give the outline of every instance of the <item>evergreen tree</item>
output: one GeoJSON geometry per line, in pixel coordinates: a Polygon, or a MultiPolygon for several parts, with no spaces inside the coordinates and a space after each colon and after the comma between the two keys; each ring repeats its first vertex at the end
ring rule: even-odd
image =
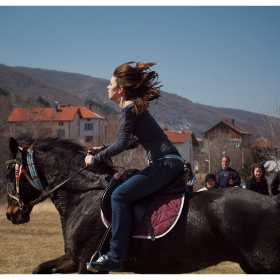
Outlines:
{"type": "Polygon", "coordinates": [[[1,88],[0,89],[0,95],[8,96],[9,95],[9,91],[5,89],[1,88]]]}
{"type": "Polygon", "coordinates": [[[238,172],[242,179],[242,181],[247,181],[250,175],[250,171],[253,165],[257,163],[262,163],[265,161],[265,157],[262,152],[262,148],[256,146],[252,148],[251,149],[249,153],[246,157],[243,164],[242,164],[241,168],[239,168],[238,172]]]}
{"type": "Polygon", "coordinates": [[[42,97],[38,97],[38,99],[36,101],[44,107],[50,107],[50,103],[49,102],[44,100],[42,97]]]}

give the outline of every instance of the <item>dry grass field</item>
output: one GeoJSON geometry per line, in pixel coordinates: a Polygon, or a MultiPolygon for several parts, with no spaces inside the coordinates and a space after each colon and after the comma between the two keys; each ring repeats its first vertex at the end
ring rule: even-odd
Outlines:
{"type": "MultiPolygon", "coordinates": [[[[48,201],[35,206],[31,215],[31,219],[29,223],[21,225],[14,225],[6,219],[5,212],[5,205],[0,205],[0,221],[1,225],[0,232],[0,274],[28,274],[32,273],[33,269],[43,262],[60,256],[63,254],[63,243],[58,214],[50,202],[48,201]]],[[[224,262],[220,264],[200,271],[193,274],[242,274],[244,273],[237,264],[229,262],[224,262]]]]}

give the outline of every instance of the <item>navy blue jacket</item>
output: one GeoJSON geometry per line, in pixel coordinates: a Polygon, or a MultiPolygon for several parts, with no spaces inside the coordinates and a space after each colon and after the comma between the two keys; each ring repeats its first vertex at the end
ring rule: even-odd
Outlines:
{"type": "Polygon", "coordinates": [[[147,154],[148,160],[153,161],[164,156],[168,154],[176,154],[180,156],[178,152],[176,147],[173,145],[159,125],[151,115],[148,111],[139,115],[134,114],[132,111],[134,104],[132,103],[121,109],[119,116],[119,121],[120,127],[118,132],[116,141],[112,143],[108,144],[102,145],[102,151],[99,153],[93,156],[92,161],[93,164],[100,162],[102,160],[110,158],[117,155],[126,150],[136,148],[140,144],[143,146],[147,154]]]}

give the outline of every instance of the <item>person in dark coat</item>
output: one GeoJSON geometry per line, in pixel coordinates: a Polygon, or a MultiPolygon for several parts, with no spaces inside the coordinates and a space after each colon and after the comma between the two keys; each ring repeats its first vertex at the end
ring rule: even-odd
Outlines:
{"type": "Polygon", "coordinates": [[[241,180],[241,179],[237,171],[230,167],[230,157],[228,156],[223,156],[222,161],[222,168],[219,169],[216,177],[217,179],[218,184],[219,184],[224,188],[231,187],[240,186],[241,180]]]}
{"type": "Polygon", "coordinates": [[[249,180],[246,183],[246,189],[257,192],[264,195],[269,195],[268,186],[267,180],[265,176],[265,169],[263,165],[261,164],[254,164],[251,169],[249,180]]]}
{"type": "Polygon", "coordinates": [[[280,171],[278,171],[274,176],[270,185],[271,189],[271,193],[274,195],[278,195],[280,193],[279,189],[280,183],[280,171]]]}
{"type": "Polygon", "coordinates": [[[210,173],[208,173],[205,178],[205,185],[201,188],[196,191],[198,192],[207,190],[211,190],[222,189],[222,186],[217,183],[216,176],[214,174],[210,173]]]}

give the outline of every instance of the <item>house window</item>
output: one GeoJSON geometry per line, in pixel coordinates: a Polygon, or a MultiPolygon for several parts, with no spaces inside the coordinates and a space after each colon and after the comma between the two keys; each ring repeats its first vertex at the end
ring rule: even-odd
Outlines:
{"type": "Polygon", "coordinates": [[[85,142],[89,142],[93,141],[93,136],[85,136],[84,139],[85,142]]]}
{"type": "Polygon", "coordinates": [[[63,121],[59,121],[58,125],[61,126],[65,125],[64,124],[63,121]]]}
{"type": "Polygon", "coordinates": [[[84,129],[85,130],[93,130],[93,123],[88,123],[90,124],[85,124],[84,129]]]}
{"type": "Polygon", "coordinates": [[[240,147],[240,145],[239,141],[233,141],[232,143],[233,147],[240,147]]]}
{"type": "Polygon", "coordinates": [[[240,147],[240,143],[239,140],[231,140],[230,143],[231,146],[234,147],[240,147]]]}
{"type": "Polygon", "coordinates": [[[15,136],[18,137],[21,135],[21,131],[15,131],[15,136]]]}
{"type": "Polygon", "coordinates": [[[61,129],[59,130],[57,130],[57,137],[64,137],[65,135],[65,130],[61,129]]]}

